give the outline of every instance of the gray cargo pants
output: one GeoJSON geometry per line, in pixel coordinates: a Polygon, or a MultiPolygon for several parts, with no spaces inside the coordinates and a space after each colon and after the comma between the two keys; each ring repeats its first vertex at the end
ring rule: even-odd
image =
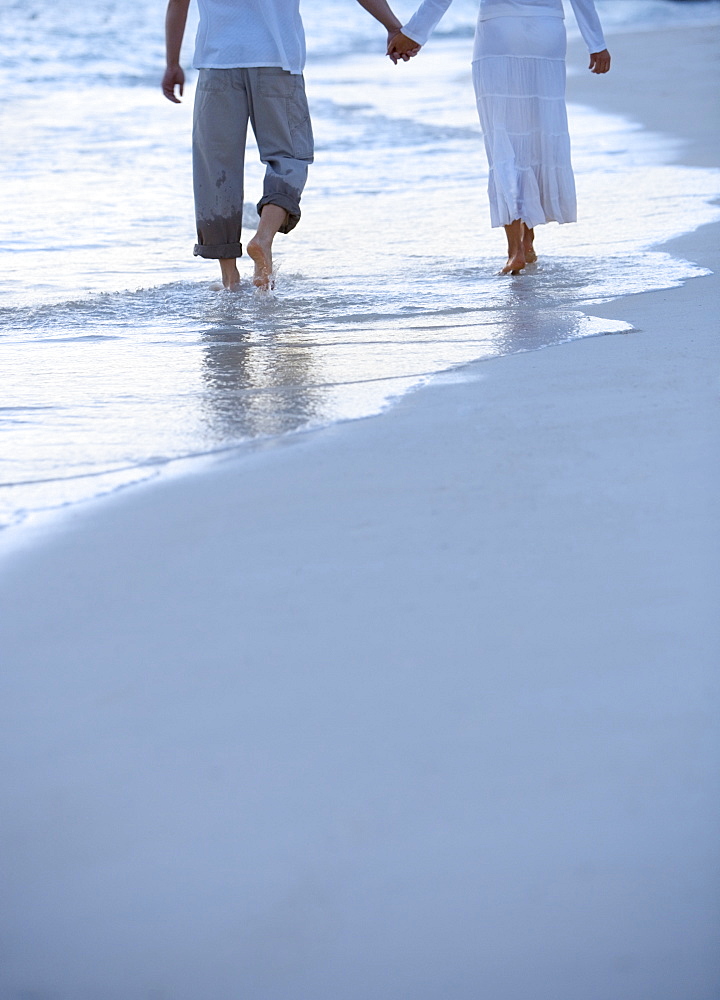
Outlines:
{"type": "Polygon", "coordinates": [[[262,197],[257,206],[259,214],[266,203],[276,205],[287,210],[288,219],[280,231],[286,233],[295,227],[300,217],[299,201],[307,178],[308,165],[313,159],[313,138],[303,77],[274,67],[226,69],[200,69],[196,92],[193,131],[193,175],[198,240],[193,254],[211,259],[234,258],[242,255],[241,235],[244,192],[243,176],[247,126],[250,120],[257,142],[261,160],[267,166],[262,197]]]}

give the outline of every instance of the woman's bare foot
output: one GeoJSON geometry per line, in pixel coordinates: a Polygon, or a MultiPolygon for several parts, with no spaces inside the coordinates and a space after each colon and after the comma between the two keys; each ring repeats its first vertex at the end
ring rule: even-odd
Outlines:
{"type": "Polygon", "coordinates": [[[525,268],[527,262],[522,246],[509,254],[507,264],[502,268],[500,273],[504,275],[509,274],[515,275],[519,274],[521,270],[525,268]]]}
{"type": "Polygon", "coordinates": [[[220,259],[220,264],[222,279],[222,287],[227,290],[232,291],[237,291],[240,287],[240,278],[235,258],[228,258],[226,259],[220,259]]]}
{"type": "Polygon", "coordinates": [[[518,274],[525,267],[527,263],[523,244],[523,240],[525,228],[523,223],[519,219],[504,227],[506,232],[508,247],[508,259],[506,264],[502,269],[500,274],[518,274]]]}
{"type": "Polygon", "coordinates": [[[522,240],[526,263],[531,264],[537,262],[537,255],[534,249],[534,230],[526,227],[523,223],[523,233],[522,240]]]}
{"type": "Polygon", "coordinates": [[[274,286],[272,267],[272,240],[260,240],[257,233],[247,245],[247,252],[254,263],[254,270],[253,285],[263,290],[271,290],[274,286]]]}

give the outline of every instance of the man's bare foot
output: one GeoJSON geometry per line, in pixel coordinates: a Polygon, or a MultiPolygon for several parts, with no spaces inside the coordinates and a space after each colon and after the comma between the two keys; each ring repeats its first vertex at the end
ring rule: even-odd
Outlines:
{"type": "Polygon", "coordinates": [[[247,252],[254,263],[254,270],[253,285],[263,290],[271,290],[274,286],[274,281],[272,269],[272,240],[267,241],[259,239],[257,233],[247,245],[247,252]]]}
{"type": "Polygon", "coordinates": [[[240,287],[240,278],[235,258],[228,258],[226,259],[220,259],[220,264],[222,280],[222,287],[229,291],[238,291],[240,287]]]}
{"type": "Polygon", "coordinates": [[[507,274],[517,275],[525,267],[527,262],[524,251],[521,247],[513,252],[510,251],[506,265],[502,269],[500,273],[504,275],[507,274]]]}

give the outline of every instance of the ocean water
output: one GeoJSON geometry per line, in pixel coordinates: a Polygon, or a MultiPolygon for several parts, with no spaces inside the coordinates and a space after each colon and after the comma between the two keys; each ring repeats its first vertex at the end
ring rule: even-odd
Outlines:
{"type": "MultiPolygon", "coordinates": [[[[485,192],[487,173],[469,74],[476,3],[456,0],[429,47],[412,63],[395,67],[383,57],[384,31],[352,0],[304,4],[309,54],[306,76],[317,147],[298,230],[276,242],[277,288],[271,296],[252,289],[249,262],[239,261],[245,286],[237,295],[211,290],[216,265],[195,259],[189,147],[194,73],[179,108],[164,100],[157,85],[163,69],[163,4],[141,0],[131,5],[109,0],[77,8],[41,0],[3,0],[0,126],[6,139],[0,169],[4,221],[0,278],[0,525],[5,526],[180,468],[287,434],[376,413],[399,396],[449,368],[496,355],[541,348],[578,337],[623,331],[628,325],[592,317],[592,305],[619,295],[674,285],[703,272],[651,246],[719,217],[720,172],[672,165],[672,140],[643,132],[635,122],[574,106],[570,111],[581,220],[576,226],[546,226],[538,233],[540,263],[518,279],[501,278],[502,234],[489,229],[485,192]],[[659,194],[642,233],[628,227],[639,185],[659,194]]],[[[616,29],[720,22],[720,0],[597,0],[604,24],[616,29]]],[[[263,172],[251,151],[245,178],[249,235],[263,172]]],[[[190,18],[183,62],[190,67],[194,24],[190,18]]],[[[406,17],[413,4],[396,7],[406,17]]]]}

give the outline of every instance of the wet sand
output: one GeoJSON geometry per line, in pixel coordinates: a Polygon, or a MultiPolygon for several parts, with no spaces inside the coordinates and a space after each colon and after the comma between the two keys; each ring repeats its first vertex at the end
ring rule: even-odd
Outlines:
{"type": "MultiPolygon", "coordinates": [[[[717,995],[717,824],[718,496],[717,303],[720,227],[712,225],[674,242],[672,250],[715,271],[680,288],[622,299],[589,311],[634,323],[634,333],[579,340],[560,347],[478,363],[405,398],[388,413],[284,441],[206,472],[133,491],[77,512],[3,564],[4,907],[2,997],[198,998],[492,1000],[710,1000],[717,995]]],[[[700,96],[719,73],[707,31],[611,38],[617,73],[594,98],[660,128],[648,110],[668,78],[700,96]],[[639,66],[638,39],[643,39],[643,89],[622,80],[622,52],[639,66]]],[[[717,135],[669,99],[661,124],[681,138],[692,132],[687,162],[717,162],[717,135]]]]}

